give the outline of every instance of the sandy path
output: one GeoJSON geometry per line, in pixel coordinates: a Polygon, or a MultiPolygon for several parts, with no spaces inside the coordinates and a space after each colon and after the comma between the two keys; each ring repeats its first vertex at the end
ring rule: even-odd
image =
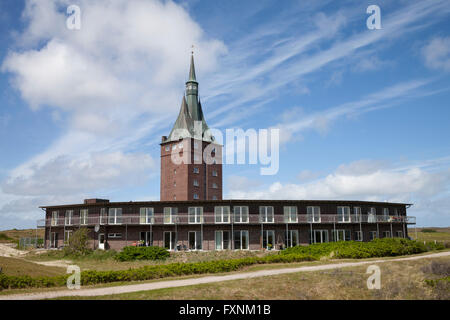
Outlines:
{"type": "Polygon", "coordinates": [[[15,244],[4,243],[0,243],[0,256],[7,257],[19,257],[24,255],[28,253],[29,252],[25,251],[18,250],[14,248],[15,244]]]}
{"type": "Polygon", "coordinates": [[[300,272],[317,271],[358,266],[370,264],[375,264],[394,261],[405,261],[450,256],[450,251],[417,256],[406,257],[391,259],[385,259],[351,262],[336,263],[323,265],[292,268],[265,270],[220,276],[208,276],[200,278],[154,282],[141,284],[89,289],[84,289],[73,291],[69,290],[28,294],[20,294],[4,296],[0,296],[0,300],[28,300],[49,299],[68,296],[81,296],[85,297],[118,294],[167,288],[187,286],[201,284],[252,278],[259,277],[300,272]]]}

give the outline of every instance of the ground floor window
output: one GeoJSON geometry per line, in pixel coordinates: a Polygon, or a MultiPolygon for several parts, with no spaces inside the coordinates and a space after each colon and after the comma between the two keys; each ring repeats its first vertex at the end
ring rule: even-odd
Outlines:
{"type": "Polygon", "coordinates": [[[175,249],[176,241],[176,233],[172,231],[165,231],[164,234],[164,247],[169,250],[173,250],[175,249]]]}
{"type": "Polygon", "coordinates": [[[333,241],[350,241],[351,239],[351,231],[349,230],[332,230],[332,237],[333,241]]]}
{"type": "Polygon", "coordinates": [[[189,231],[188,237],[189,243],[189,250],[202,250],[202,235],[200,231],[189,231]]]}
{"type": "Polygon", "coordinates": [[[234,231],[234,236],[233,234],[234,242],[234,249],[237,250],[248,250],[249,248],[249,235],[248,230],[242,230],[240,231],[234,231]]]}
{"type": "Polygon", "coordinates": [[[355,234],[355,240],[358,241],[363,241],[363,236],[362,231],[356,231],[355,234]]]}
{"type": "Polygon", "coordinates": [[[391,235],[390,231],[383,231],[383,238],[390,238],[391,236],[391,235]]]}
{"type": "Polygon", "coordinates": [[[275,245],[275,231],[271,230],[264,230],[262,235],[263,237],[263,242],[262,247],[269,250],[273,249],[275,245]]]}
{"type": "Polygon", "coordinates": [[[328,231],[329,230],[311,230],[310,233],[309,240],[310,244],[317,243],[322,243],[329,242],[328,231]]]}
{"type": "Polygon", "coordinates": [[[293,247],[298,245],[299,243],[299,237],[298,230],[290,230],[286,233],[285,231],[285,241],[286,247],[293,247]]]}
{"type": "Polygon", "coordinates": [[[113,239],[122,238],[122,234],[120,233],[109,233],[108,236],[108,238],[113,239]]]}
{"type": "Polygon", "coordinates": [[[403,232],[401,231],[396,231],[396,237],[401,238],[403,238],[403,232]]]}
{"type": "Polygon", "coordinates": [[[369,240],[373,240],[377,238],[377,231],[370,231],[369,234],[369,240]]]}
{"type": "Polygon", "coordinates": [[[230,246],[231,245],[230,238],[230,232],[228,231],[215,231],[215,249],[218,250],[226,250],[231,249],[230,246]]]}
{"type": "Polygon", "coordinates": [[[68,244],[69,241],[71,236],[72,236],[73,231],[71,230],[66,230],[64,233],[64,243],[67,244],[68,244]]]}
{"type": "Polygon", "coordinates": [[[140,246],[153,246],[153,233],[149,231],[144,231],[140,232],[140,246]]]}
{"type": "Polygon", "coordinates": [[[54,232],[51,232],[50,235],[50,244],[51,248],[57,248],[58,240],[58,233],[54,232]]]}

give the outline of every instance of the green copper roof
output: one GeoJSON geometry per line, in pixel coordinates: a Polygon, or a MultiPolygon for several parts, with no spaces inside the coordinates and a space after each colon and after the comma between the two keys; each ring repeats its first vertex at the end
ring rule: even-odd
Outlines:
{"type": "Polygon", "coordinates": [[[192,54],[190,68],[189,79],[186,84],[186,95],[183,95],[182,103],[178,117],[167,139],[162,141],[164,142],[177,141],[183,138],[194,138],[201,139],[204,141],[214,141],[214,137],[210,134],[209,128],[204,117],[200,100],[198,98],[198,88],[196,80],[195,69],[193,56],[192,54]],[[195,136],[195,123],[201,123],[201,130],[202,128],[201,136],[195,136]]]}
{"type": "Polygon", "coordinates": [[[196,83],[196,78],[194,62],[194,57],[192,53],[191,58],[191,62],[190,66],[189,79],[188,81],[195,81],[196,83]]]}

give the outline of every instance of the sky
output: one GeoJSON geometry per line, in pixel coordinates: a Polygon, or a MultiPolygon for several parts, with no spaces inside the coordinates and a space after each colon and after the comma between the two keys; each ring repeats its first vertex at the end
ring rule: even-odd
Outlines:
{"type": "Polygon", "coordinates": [[[261,164],[224,164],[224,199],[341,199],[412,203],[407,214],[417,217],[417,226],[450,226],[450,3],[446,1],[319,1],[261,1],[55,0],[1,0],[0,10],[0,229],[35,227],[44,214],[38,206],[79,203],[88,198],[105,198],[114,201],[159,200],[161,136],[168,135],[178,114],[189,69],[190,53],[194,44],[197,80],[204,113],[209,126],[222,131],[233,128],[252,129],[280,128],[279,169],[275,175],[260,175],[261,164]],[[81,29],[67,29],[67,9],[71,4],[80,7],[81,29]],[[367,7],[374,4],[380,7],[381,29],[369,29],[367,7]]]}

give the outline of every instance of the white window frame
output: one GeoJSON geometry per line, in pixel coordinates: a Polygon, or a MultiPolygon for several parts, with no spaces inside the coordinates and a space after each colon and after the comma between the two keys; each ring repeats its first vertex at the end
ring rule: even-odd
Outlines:
{"type": "Polygon", "coordinates": [[[218,175],[218,174],[217,170],[213,170],[212,172],[212,176],[215,177],[219,176],[218,175]]]}
{"type": "Polygon", "coordinates": [[[140,224],[148,225],[154,223],[154,208],[152,207],[143,207],[141,208],[140,209],[140,219],[139,217],[140,224]]]}
{"type": "Polygon", "coordinates": [[[233,215],[234,223],[249,223],[249,207],[247,206],[234,206],[233,209],[233,215]],[[244,214],[246,219],[244,220],[243,218],[244,214]]]}
{"type": "Polygon", "coordinates": [[[215,223],[218,224],[228,224],[231,222],[230,217],[230,206],[215,206],[214,210],[215,218],[215,223]]]}
{"type": "Polygon", "coordinates": [[[176,250],[175,249],[177,245],[177,239],[176,232],[174,231],[164,231],[163,234],[163,248],[166,248],[165,243],[166,241],[166,234],[168,233],[170,234],[169,248],[167,248],[170,251],[176,250]],[[172,246],[173,245],[175,246],[172,246]]]}
{"type": "Polygon", "coordinates": [[[198,251],[203,250],[203,245],[202,247],[203,241],[203,236],[201,231],[188,231],[188,240],[189,250],[192,251],[198,251]],[[191,238],[191,234],[194,234],[194,249],[192,249],[190,248],[191,242],[190,244],[191,238]]]}
{"type": "Polygon", "coordinates": [[[354,219],[356,220],[353,222],[362,222],[362,214],[361,207],[353,207],[354,219]]]}
{"type": "Polygon", "coordinates": [[[107,213],[106,208],[101,208],[100,210],[99,223],[101,225],[103,225],[107,224],[108,220],[108,216],[107,213]]]}
{"type": "Polygon", "coordinates": [[[177,217],[178,209],[177,207],[164,207],[163,211],[164,219],[164,224],[174,224],[177,217]]]}
{"type": "Polygon", "coordinates": [[[262,223],[274,223],[274,207],[272,206],[259,206],[259,222],[262,223]]]}
{"type": "Polygon", "coordinates": [[[195,174],[199,174],[199,170],[200,171],[198,167],[194,167],[193,169],[193,173],[195,174]]]}
{"type": "Polygon", "coordinates": [[[320,206],[308,206],[307,209],[307,215],[308,223],[320,223],[321,221],[321,215],[320,210],[321,212],[320,206]]]}
{"type": "Polygon", "coordinates": [[[108,213],[108,224],[111,225],[120,225],[122,224],[123,216],[122,214],[123,212],[122,208],[109,208],[108,213]]]}
{"type": "Polygon", "coordinates": [[[283,207],[284,217],[284,222],[287,223],[297,223],[298,221],[298,210],[297,206],[285,206],[283,207]]]}
{"type": "Polygon", "coordinates": [[[64,243],[67,244],[70,239],[70,238],[73,234],[73,230],[65,230],[64,233],[64,243]]]}
{"type": "Polygon", "coordinates": [[[369,231],[369,240],[377,239],[378,237],[377,231],[369,231]]]}
{"type": "Polygon", "coordinates": [[[334,241],[351,241],[351,230],[343,229],[333,229],[332,231],[331,229],[332,239],[334,241]],[[349,235],[349,237],[346,236],[349,235]]]}
{"type": "Polygon", "coordinates": [[[355,231],[355,241],[363,241],[363,235],[362,231],[355,231]]]}
{"type": "Polygon", "coordinates": [[[269,240],[270,236],[272,237],[272,241],[273,241],[272,245],[272,249],[275,249],[276,244],[275,231],[276,230],[263,230],[263,235],[262,233],[263,239],[262,247],[267,250],[269,249],[269,240]]]}
{"type": "Polygon", "coordinates": [[[396,237],[399,238],[403,238],[403,231],[397,230],[396,233],[396,237]]]}
{"type": "Polygon", "coordinates": [[[193,196],[194,201],[195,200],[198,200],[199,198],[199,196],[196,192],[193,196]]]}
{"type": "Polygon", "coordinates": [[[371,223],[375,223],[377,222],[376,209],[375,207],[371,207],[368,212],[368,222],[371,223]]]}
{"type": "Polygon", "coordinates": [[[232,239],[231,231],[227,230],[215,230],[215,239],[214,246],[215,250],[221,251],[222,250],[227,250],[231,249],[232,239]],[[227,232],[228,234],[228,246],[226,249],[224,246],[224,233],[227,232]],[[220,240],[220,248],[218,248],[217,243],[218,245],[218,240],[220,240]],[[220,239],[218,239],[218,235],[220,235],[220,239]]]}
{"type": "Polygon", "coordinates": [[[350,207],[348,206],[338,206],[337,209],[338,223],[350,223],[351,221],[350,207]]]}
{"type": "MultiPolygon", "coordinates": [[[[299,244],[299,231],[297,230],[288,230],[287,235],[287,237],[285,237],[285,245],[287,248],[290,247],[298,246],[299,244]],[[295,234],[296,239],[296,243],[297,244],[293,245],[293,240],[295,234]]],[[[285,233],[286,235],[286,230],[285,233]]]]}
{"type": "Polygon", "coordinates": [[[122,233],[108,233],[108,239],[118,239],[122,238],[122,233]]]}
{"type": "Polygon", "coordinates": [[[324,243],[329,242],[329,234],[328,230],[324,229],[314,229],[311,234],[311,230],[308,232],[310,232],[311,244],[320,243],[324,243]],[[320,234],[320,242],[316,240],[318,240],[316,237],[316,232],[320,234]],[[327,241],[324,241],[325,240],[327,241]]]}
{"type": "Polygon", "coordinates": [[[382,232],[383,238],[391,238],[391,232],[389,231],[384,231],[382,232]],[[388,236],[385,236],[386,235],[388,236]]]}
{"type": "Polygon", "coordinates": [[[88,219],[89,213],[88,209],[80,209],[80,225],[87,225],[88,223],[88,219]]]}
{"type": "Polygon", "coordinates": [[[189,207],[188,210],[188,223],[191,224],[199,224],[203,223],[203,207],[189,207]]]}
{"type": "Polygon", "coordinates": [[[197,179],[194,179],[193,182],[193,186],[198,187],[199,185],[199,183],[197,179]]]}
{"type": "Polygon", "coordinates": [[[58,211],[52,211],[51,216],[51,226],[57,226],[58,224],[58,218],[59,214],[58,211]]]}
{"type": "Polygon", "coordinates": [[[234,230],[234,232],[232,238],[234,249],[235,250],[249,250],[250,245],[249,244],[249,231],[247,230],[234,230]],[[236,248],[235,244],[235,240],[234,233],[236,233],[239,232],[239,239],[240,247],[238,248],[236,248]],[[246,235],[246,248],[243,248],[243,240],[242,242],[243,236],[245,233],[246,235]]]}
{"type": "Polygon", "coordinates": [[[71,210],[66,210],[65,215],[65,219],[64,221],[66,226],[71,226],[73,222],[73,212],[75,211],[71,210]]]}

